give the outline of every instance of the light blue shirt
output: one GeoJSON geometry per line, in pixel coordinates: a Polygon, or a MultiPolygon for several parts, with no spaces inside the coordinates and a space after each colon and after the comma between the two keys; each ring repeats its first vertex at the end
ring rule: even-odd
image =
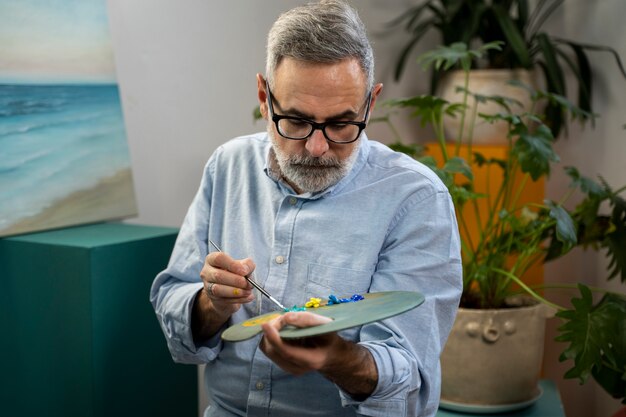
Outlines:
{"type": "MultiPolygon", "coordinates": [[[[454,320],[462,287],[460,245],[453,206],[447,189],[431,170],[414,160],[362,135],[357,158],[351,171],[335,185],[319,193],[298,195],[285,183],[276,177],[268,158],[271,146],[266,132],[231,140],[216,150],[206,165],[199,190],[193,201],[182,226],[168,267],[155,278],[150,297],[174,360],[181,363],[206,364],[205,379],[211,403],[204,416],[434,416],[439,402],[440,388],[439,356],[454,320]],[[200,347],[194,343],[190,328],[191,306],[202,285],[199,274],[206,256],[213,249],[208,246],[208,238],[218,243],[225,252],[237,259],[251,257],[256,264],[255,279],[285,306],[302,305],[311,297],[350,297],[353,293],[405,290],[422,292],[426,301],[420,307],[392,318],[339,332],[341,336],[354,341],[369,349],[375,360],[379,376],[378,384],[371,396],[362,402],[356,401],[320,374],[313,372],[297,377],[286,373],[268,359],[258,347],[260,336],[243,342],[225,342],[217,335],[200,347]]],[[[244,305],[223,328],[276,309],[257,292],[255,301],[244,305]]]]}

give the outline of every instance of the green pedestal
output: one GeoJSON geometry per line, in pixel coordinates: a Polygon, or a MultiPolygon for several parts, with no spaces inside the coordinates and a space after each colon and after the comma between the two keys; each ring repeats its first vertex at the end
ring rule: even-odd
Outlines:
{"type": "Polygon", "coordinates": [[[511,411],[503,411],[499,412],[495,411],[495,407],[486,408],[484,414],[475,408],[470,412],[465,413],[460,411],[450,411],[441,409],[437,412],[436,417],[530,417],[565,417],[564,411],[559,392],[554,382],[549,380],[541,380],[540,383],[542,394],[536,402],[529,406],[519,410],[511,411]]]}
{"type": "Polygon", "coordinates": [[[81,416],[197,416],[197,371],[195,366],[174,364],[169,354],[164,338],[148,299],[150,286],[156,274],[166,266],[177,234],[177,229],[111,223],[72,228],[0,239],[0,416],[81,416]]]}

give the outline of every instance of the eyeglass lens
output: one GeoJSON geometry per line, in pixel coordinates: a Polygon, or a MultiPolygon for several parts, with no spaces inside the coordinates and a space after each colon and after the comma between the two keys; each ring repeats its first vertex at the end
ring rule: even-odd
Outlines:
{"type": "MultiPolygon", "coordinates": [[[[323,128],[326,137],[337,142],[350,142],[357,138],[360,133],[360,129],[358,125],[343,123],[328,123],[323,128]]],[[[296,139],[302,139],[307,137],[312,133],[313,125],[303,120],[291,119],[282,119],[278,121],[278,129],[280,134],[286,137],[296,139]]]]}

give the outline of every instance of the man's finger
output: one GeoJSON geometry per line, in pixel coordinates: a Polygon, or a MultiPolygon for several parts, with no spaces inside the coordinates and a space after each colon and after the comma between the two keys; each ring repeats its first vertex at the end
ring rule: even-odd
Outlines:
{"type": "Polygon", "coordinates": [[[287,324],[295,326],[300,328],[307,327],[311,327],[320,325],[328,323],[333,321],[331,318],[308,312],[288,312],[282,316],[282,325],[287,324]]]}
{"type": "Polygon", "coordinates": [[[210,296],[224,299],[228,299],[232,302],[248,302],[254,300],[254,295],[251,290],[234,287],[227,285],[219,283],[212,283],[207,284],[207,291],[210,296]]]}
{"type": "Polygon", "coordinates": [[[247,276],[251,271],[249,264],[248,266],[249,261],[247,260],[244,262],[235,260],[227,254],[223,252],[213,252],[206,256],[207,261],[211,266],[228,271],[241,276],[247,276]]]}

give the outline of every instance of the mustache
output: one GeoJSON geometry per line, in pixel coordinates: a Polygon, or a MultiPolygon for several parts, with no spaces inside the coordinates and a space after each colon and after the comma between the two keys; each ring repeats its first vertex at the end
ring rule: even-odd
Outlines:
{"type": "Polygon", "coordinates": [[[289,158],[289,163],[292,165],[304,166],[308,167],[321,168],[335,168],[340,166],[341,164],[338,158],[334,157],[329,157],[323,158],[315,157],[308,155],[296,155],[289,158]]]}

